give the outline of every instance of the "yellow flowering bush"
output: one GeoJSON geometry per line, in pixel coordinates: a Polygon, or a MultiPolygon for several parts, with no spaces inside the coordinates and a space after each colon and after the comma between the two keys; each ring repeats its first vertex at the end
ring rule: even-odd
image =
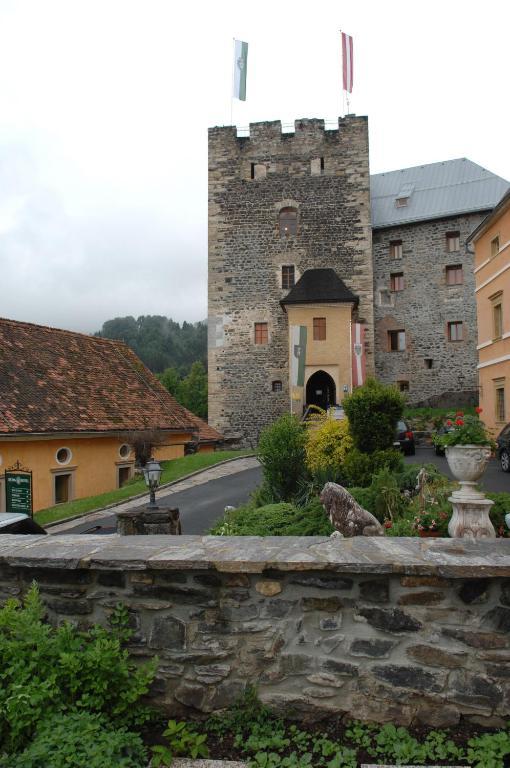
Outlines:
{"type": "Polygon", "coordinates": [[[347,453],[352,450],[354,444],[349,432],[348,419],[336,420],[326,414],[320,423],[316,423],[309,431],[306,446],[306,461],[308,469],[314,474],[321,471],[338,470],[343,463],[347,453]]]}

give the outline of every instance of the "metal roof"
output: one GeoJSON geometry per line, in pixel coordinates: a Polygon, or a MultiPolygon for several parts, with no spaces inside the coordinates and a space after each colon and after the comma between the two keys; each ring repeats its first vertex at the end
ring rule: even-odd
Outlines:
{"type": "Polygon", "coordinates": [[[466,158],[441,162],[372,175],[370,183],[371,188],[372,225],[374,229],[451,216],[464,213],[491,210],[510,187],[510,183],[466,158]],[[402,198],[407,198],[407,204],[402,204],[402,198]],[[396,199],[400,199],[400,205],[396,205],[396,199]]]}

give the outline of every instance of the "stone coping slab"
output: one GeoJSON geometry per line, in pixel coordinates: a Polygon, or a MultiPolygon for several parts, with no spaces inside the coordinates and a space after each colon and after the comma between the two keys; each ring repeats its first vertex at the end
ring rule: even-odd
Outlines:
{"type": "Polygon", "coordinates": [[[102,570],[143,570],[150,569],[183,570],[211,569],[223,572],[260,573],[267,570],[292,571],[328,570],[341,573],[378,574],[437,575],[448,578],[510,577],[510,539],[486,539],[474,541],[466,539],[433,539],[385,537],[358,537],[347,539],[316,537],[233,537],[211,536],[136,536],[64,535],[56,537],[3,534],[0,538],[0,564],[33,568],[93,569],[102,570]]]}

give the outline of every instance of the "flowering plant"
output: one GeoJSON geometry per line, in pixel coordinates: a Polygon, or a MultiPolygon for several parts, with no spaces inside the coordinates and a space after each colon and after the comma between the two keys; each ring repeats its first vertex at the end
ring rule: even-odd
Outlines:
{"type": "Polygon", "coordinates": [[[436,443],[444,447],[462,445],[482,445],[494,449],[495,445],[484,423],[478,416],[483,411],[479,407],[475,409],[476,415],[466,415],[461,411],[457,411],[454,415],[450,415],[445,422],[445,427],[449,429],[442,435],[436,439],[436,443]]]}
{"type": "Polygon", "coordinates": [[[443,510],[437,508],[433,510],[425,510],[414,517],[413,528],[419,532],[431,531],[440,533],[446,536],[448,527],[449,514],[443,510]]]}

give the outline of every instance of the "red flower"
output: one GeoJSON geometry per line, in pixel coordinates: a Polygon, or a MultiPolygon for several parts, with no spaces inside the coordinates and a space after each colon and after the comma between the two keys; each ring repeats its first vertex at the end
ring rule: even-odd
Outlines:
{"type": "Polygon", "coordinates": [[[449,418],[446,422],[446,424],[448,427],[452,426],[452,422],[449,418]]]}
{"type": "Polygon", "coordinates": [[[462,416],[464,415],[462,411],[459,410],[458,412],[457,410],[455,415],[458,416],[462,416]]]}
{"type": "Polygon", "coordinates": [[[384,523],[384,528],[388,529],[392,528],[392,526],[393,524],[391,520],[385,520],[384,523]]]}
{"type": "Polygon", "coordinates": [[[455,423],[457,426],[461,426],[465,423],[464,422],[461,418],[457,418],[455,422],[455,423]]]}
{"type": "Polygon", "coordinates": [[[483,411],[483,408],[479,407],[476,407],[475,410],[476,413],[479,414],[483,411]]]}

